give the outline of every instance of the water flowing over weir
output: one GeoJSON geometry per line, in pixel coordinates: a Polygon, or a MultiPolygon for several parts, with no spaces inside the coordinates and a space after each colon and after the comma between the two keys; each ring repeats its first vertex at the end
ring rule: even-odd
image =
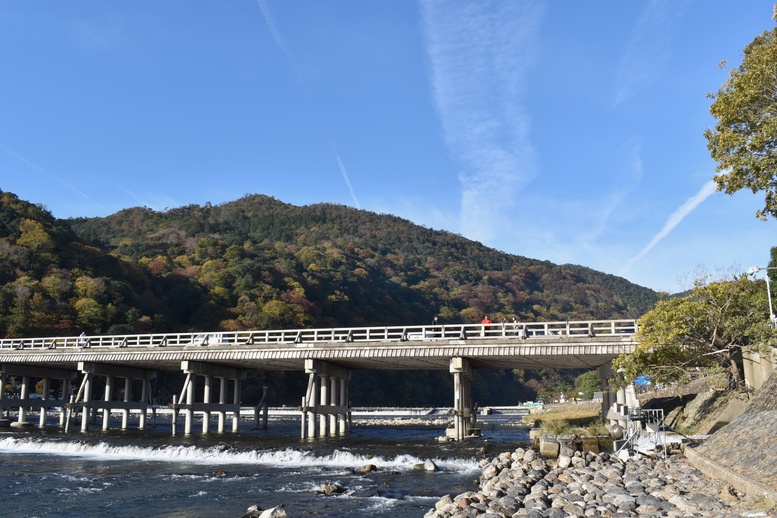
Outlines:
{"type": "MultiPolygon", "coordinates": [[[[86,432],[101,412],[103,432],[110,430],[112,413],[122,413],[121,430],[128,429],[130,415],[139,415],[137,427],[144,430],[149,411],[153,420],[155,407],[150,381],[161,371],[180,371],[185,377],[179,394],[168,407],[174,412],[170,427],[176,435],[178,416],[183,416],[185,436],[194,433],[195,416],[200,419],[203,435],[211,432],[211,416],[217,418],[216,432],[223,433],[226,420],[231,417],[233,433],[238,431],[242,381],[251,370],[294,370],[307,372],[310,380],[299,409],[300,435],[307,438],[343,435],[348,432],[350,420],[349,382],[352,370],[446,370],[453,376],[452,429],[445,437],[456,442],[478,435],[471,425],[474,414],[471,392],[472,369],[558,368],[598,368],[604,382],[610,360],[635,348],[635,320],[609,320],[489,324],[453,324],[447,325],[285,330],[38,338],[0,340],[0,382],[4,386],[11,377],[22,380],[19,398],[9,398],[0,391],[0,411],[19,410],[15,426],[30,426],[26,419],[29,411],[38,411],[40,427],[51,409],[60,409],[60,425],[69,430],[72,419],[80,412],[80,430],[86,432]],[[30,392],[35,380],[41,380],[44,398],[35,398],[30,392]],[[52,381],[59,382],[59,393],[53,399],[49,393],[52,381]],[[93,393],[98,379],[105,387],[101,398],[93,393]]],[[[616,397],[605,391],[602,409],[606,411],[616,397]]]]}
{"type": "Polygon", "coordinates": [[[489,440],[439,444],[435,439],[441,432],[440,426],[363,426],[357,422],[347,438],[330,437],[313,441],[298,439],[295,420],[279,420],[269,431],[241,430],[239,434],[172,436],[161,431],[118,430],[63,433],[53,429],[0,433],[0,448],[4,469],[0,471],[0,506],[5,516],[101,516],[134,517],[140,514],[151,516],[201,516],[234,518],[242,515],[249,506],[257,504],[265,509],[283,503],[291,516],[316,515],[330,517],[380,516],[387,518],[422,516],[443,493],[458,493],[472,488],[480,472],[478,451],[485,447],[489,453],[512,449],[529,441],[525,429],[496,425],[489,440]],[[340,484],[347,491],[335,497],[320,494],[321,484],[340,484]],[[417,464],[432,460],[439,468],[438,473],[414,469],[417,464]],[[377,470],[363,473],[359,470],[372,463],[377,470]]]}

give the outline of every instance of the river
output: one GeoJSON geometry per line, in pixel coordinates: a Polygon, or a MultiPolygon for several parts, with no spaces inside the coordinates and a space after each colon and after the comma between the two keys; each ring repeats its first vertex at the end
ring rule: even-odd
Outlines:
{"type": "Polygon", "coordinates": [[[145,430],[70,432],[66,434],[55,426],[0,433],[0,510],[5,517],[62,517],[241,517],[252,504],[266,509],[283,503],[289,516],[350,517],[372,516],[395,517],[423,516],[444,493],[459,493],[473,488],[480,474],[479,459],[527,444],[528,431],[513,424],[521,418],[492,416],[481,422],[484,437],[457,443],[439,443],[437,438],[444,435],[444,426],[418,423],[388,426],[355,420],[353,429],[346,437],[300,440],[298,419],[271,420],[267,430],[252,430],[253,421],[241,420],[239,433],[171,436],[169,423],[145,430]],[[341,495],[325,496],[318,491],[323,483],[335,483],[348,490],[341,495]],[[438,472],[426,472],[413,468],[429,458],[440,468],[438,472]],[[378,471],[360,474],[359,469],[373,463],[378,471]]]}

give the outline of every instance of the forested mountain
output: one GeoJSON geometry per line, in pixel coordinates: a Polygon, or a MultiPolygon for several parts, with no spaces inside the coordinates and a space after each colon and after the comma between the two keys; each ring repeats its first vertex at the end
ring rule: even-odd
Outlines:
{"type": "MultiPolygon", "coordinates": [[[[659,295],[623,279],[576,265],[563,265],[502,253],[454,234],[421,227],[403,219],[331,204],[297,207],[266,196],[252,195],[221,205],[189,206],[163,211],[140,208],[126,209],[107,217],[58,220],[44,209],[0,190],[0,336],[24,336],[181,331],[418,324],[430,323],[436,314],[448,323],[477,322],[487,313],[496,321],[514,316],[523,321],[628,318],[637,317],[652,307],[659,295]]],[[[484,382],[482,390],[519,397],[527,392],[520,387],[506,391],[484,382]]],[[[425,405],[441,396],[429,393],[425,405]]],[[[505,377],[493,372],[479,379],[505,377]]],[[[527,381],[533,376],[519,373],[527,381]]]]}
{"type": "Polygon", "coordinates": [[[166,319],[176,327],[221,329],[339,326],[427,323],[438,313],[448,322],[478,322],[487,313],[495,320],[515,315],[521,320],[601,319],[638,316],[654,305],[657,294],[622,279],[577,266],[562,266],[503,253],[450,233],[428,229],[398,218],[326,203],[297,208],[266,196],[254,195],[218,206],[188,206],[161,212],[138,208],[124,210],[106,218],[73,219],[68,222],[77,235],[110,254],[132,262],[156,280],[157,294],[167,311],[166,319]]]}

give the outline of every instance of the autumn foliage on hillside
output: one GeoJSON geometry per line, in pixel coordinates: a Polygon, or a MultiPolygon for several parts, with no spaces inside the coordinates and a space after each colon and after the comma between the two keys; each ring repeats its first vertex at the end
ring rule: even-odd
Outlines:
{"type": "MultiPolygon", "coordinates": [[[[0,190],[0,337],[16,337],[157,332],[428,324],[436,314],[446,323],[478,322],[487,313],[495,321],[515,317],[523,321],[637,318],[655,304],[657,293],[614,276],[575,265],[561,265],[503,253],[451,233],[429,229],[399,218],[331,204],[297,207],[266,196],[251,195],[223,205],[187,206],[164,211],[139,208],[126,209],[107,217],[57,220],[44,208],[0,190]]],[[[481,393],[510,401],[536,394],[544,386],[533,373],[479,373],[475,385],[481,393]]],[[[403,393],[416,404],[436,404],[449,398],[447,373],[434,373],[442,385],[423,383],[405,373],[396,375],[389,394],[375,404],[391,400],[400,405],[403,393]]],[[[363,380],[364,388],[373,397],[387,391],[379,376],[363,380]]],[[[269,383],[300,383],[279,374],[269,383]]]]}
{"type": "Polygon", "coordinates": [[[438,314],[447,322],[478,322],[486,312],[495,320],[514,316],[523,321],[638,317],[655,303],[656,293],[616,277],[577,266],[562,266],[499,252],[457,235],[418,226],[400,218],[329,204],[296,207],[265,196],[253,195],[218,206],[188,206],[161,212],[140,208],[124,210],[106,218],[69,220],[70,227],[84,240],[140,270],[152,280],[155,295],[163,302],[165,321],[179,329],[232,329],[355,326],[429,323],[438,314]]]}

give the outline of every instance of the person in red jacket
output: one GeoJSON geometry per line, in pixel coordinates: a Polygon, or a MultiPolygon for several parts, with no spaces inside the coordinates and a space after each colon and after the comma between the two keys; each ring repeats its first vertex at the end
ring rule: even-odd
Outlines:
{"type": "Polygon", "coordinates": [[[492,320],[490,319],[488,315],[484,315],[486,316],[482,319],[481,324],[492,324],[492,320]]]}

